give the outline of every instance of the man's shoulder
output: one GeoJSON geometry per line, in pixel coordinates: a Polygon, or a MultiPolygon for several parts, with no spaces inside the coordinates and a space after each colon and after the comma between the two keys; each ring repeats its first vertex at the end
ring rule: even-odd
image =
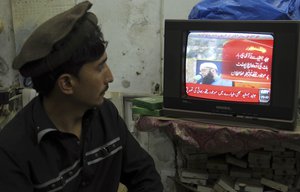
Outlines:
{"type": "Polygon", "coordinates": [[[30,140],[31,139],[31,135],[34,131],[30,129],[30,125],[32,124],[31,112],[32,114],[32,104],[29,103],[29,104],[19,111],[0,131],[0,143],[1,147],[4,144],[20,143],[26,140],[30,140]]]}

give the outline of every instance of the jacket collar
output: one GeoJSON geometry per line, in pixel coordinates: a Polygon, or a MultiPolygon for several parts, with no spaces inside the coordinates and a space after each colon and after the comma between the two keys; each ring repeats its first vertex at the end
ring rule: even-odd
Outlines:
{"type": "Polygon", "coordinates": [[[48,132],[58,131],[58,130],[49,118],[43,106],[42,99],[42,97],[38,96],[32,101],[34,102],[33,109],[33,117],[34,125],[36,130],[37,136],[37,143],[41,143],[40,142],[46,134],[50,133],[48,132]]]}
{"type": "MultiPolygon", "coordinates": [[[[39,145],[40,141],[44,138],[44,136],[51,132],[60,132],[55,126],[47,114],[43,106],[43,101],[41,96],[37,96],[32,102],[33,102],[33,120],[35,128],[37,134],[36,136],[37,142],[39,145]]],[[[85,113],[83,117],[85,122],[85,124],[90,122],[94,113],[96,108],[92,108],[85,113]]]]}

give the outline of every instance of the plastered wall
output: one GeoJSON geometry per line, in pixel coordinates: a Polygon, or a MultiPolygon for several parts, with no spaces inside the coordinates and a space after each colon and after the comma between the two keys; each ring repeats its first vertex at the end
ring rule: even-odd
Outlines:
{"type": "Polygon", "coordinates": [[[181,19],[185,19],[191,9],[198,1],[196,0],[144,0],[129,0],[117,1],[105,0],[101,1],[93,0],[94,5],[92,9],[98,17],[104,32],[105,37],[109,40],[108,54],[109,58],[108,62],[115,77],[115,81],[111,86],[110,90],[113,91],[128,93],[147,93],[145,94],[160,93],[162,90],[162,82],[163,42],[163,27],[165,18],[181,19]]]}
{"type": "MultiPolygon", "coordinates": [[[[186,18],[190,10],[198,1],[194,0],[188,0],[184,1],[178,0],[173,1],[169,0],[124,0],[120,1],[102,0],[90,0],[93,4],[92,11],[98,16],[100,25],[104,33],[104,37],[109,41],[108,51],[108,63],[114,75],[115,79],[111,85],[110,90],[116,92],[149,94],[162,92],[162,73],[163,51],[163,34],[164,18],[171,18],[182,19],[186,18]]],[[[11,68],[12,60],[30,33],[41,23],[53,15],[62,11],[70,7],[76,3],[82,2],[82,0],[59,0],[55,1],[49,0],[34,0],[30,1],[18,0],[2,0],[0,3],[0,19],[4,21],[5,25],[4,31],[0,35],[1,44],[0,49],[0,57],[4,57],[5,62],[1,62],[0,69],[1,80],[4,85],[9,85],[13,80],[15,74],[11,68]]]]}
{"type": "Polygon", "coordinates": [[[108,63],[116,80],[114,82],[111,86],[111,91],[143,93],[154,93],[159,91],[161,84],[161,48],[160,41],[161,35],[160,24],[161,14],[160,16],[161,4],[160,0],[129,0],[117,1],[106,0],[102,1],[94,1],[93,11],[98,17],[104,33],[105,38],[109,41],[108,51],[108,63]]]}
{"type": "Polygon", "coordinates": [[[1,0],[0,3],[0,26],[1,24],[0,31],[0,88],[11,86],[12,82],[16,80],[15,75],[16,77],[16,73],[11,69],[12,58],[13,59],[15,55],[15,48],[13,30],[10,0],[1,0]]]}

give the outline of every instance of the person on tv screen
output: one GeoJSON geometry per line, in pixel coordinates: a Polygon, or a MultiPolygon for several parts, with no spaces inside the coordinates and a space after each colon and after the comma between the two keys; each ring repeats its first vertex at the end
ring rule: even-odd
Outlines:
{"type": "Polygon", "coordinates": [[[200,73],[199,77],[200,77],[197,81],[197,83],[202,84],[216,85],[223,86],[233,86],[233,82],[229,80],[222,79],[220,74],[218,72],[218,68],[216,64],[212,62],[205,62],[200,65],[199,73],[200,73]]]}
{"type": "Polygon", "coordinates": [[[88,12],[92,5],[89,1],[84,1],[64,12],[53,17],[38,27],[30,36],[24,44],[20,52],[13,62],[13,68],[18,70],[26,78],[31,78],[34,87],[39,95],[29,102],[0,132],[0,191],[7,192],[44,192],[49,191],[80,192],[117,192],[120,183],[124,184],[130,192],[163,192],[163,186],[152,157],[142,148],[132,135],[112,102],[103,97],[113,79],[113,75],[107,63],[108,55],[106,51],[107,43],[104,39],[95,14],[88,12]]]}

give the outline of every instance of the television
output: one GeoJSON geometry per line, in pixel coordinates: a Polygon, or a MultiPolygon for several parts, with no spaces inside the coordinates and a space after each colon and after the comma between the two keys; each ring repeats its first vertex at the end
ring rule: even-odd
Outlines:
{"type": "Polygon", "coordinates": [[[213,122],[224,122],[262,126],[278,129],[293,130],[297,126],[298,106],[298,97],[300,53],[300,21],[265,20],[165,20],[164,48],[163,107],[162,112],[163,116],[209,120],[213,122]]]}

